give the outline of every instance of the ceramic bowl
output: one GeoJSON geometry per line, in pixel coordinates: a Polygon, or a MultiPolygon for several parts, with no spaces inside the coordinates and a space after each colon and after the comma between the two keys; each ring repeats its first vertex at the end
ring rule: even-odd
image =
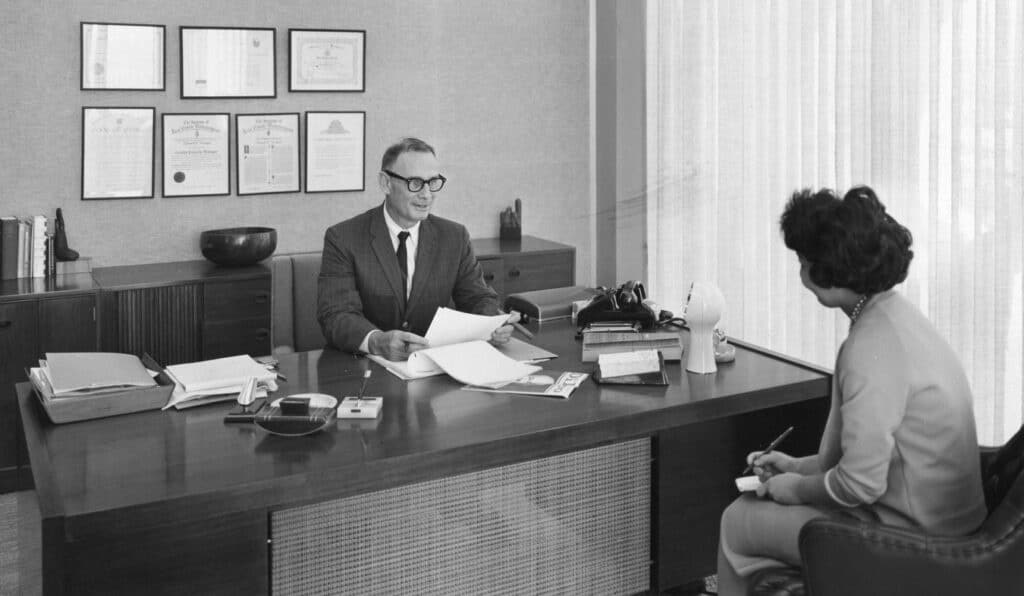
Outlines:
{"type": "Polygon", "coordinates": [[[201,232],[200,245],[203,256],[215,263],[226,266],[243,266],[256,264],[272,255],[276,248],[277,240],[276,229],[264,227],[238,227],[232,228],[209,230],[201,232]]]}

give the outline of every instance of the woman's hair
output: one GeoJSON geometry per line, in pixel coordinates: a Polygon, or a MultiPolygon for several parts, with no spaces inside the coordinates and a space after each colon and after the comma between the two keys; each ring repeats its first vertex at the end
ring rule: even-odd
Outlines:
{"type": "Polygon", "coordinates": [[[843,287],[861,294],[871,294],[890,289],[905,279],[913,256],[911,232],[888,214],[872,189],[866,186],[858,186],[849,190],[841,200],[829,188],[816,192],[806,189],[793,193],[780,219],[780,225],[786,246],[808,261],[810,280],[822,288],[843,287]]]}

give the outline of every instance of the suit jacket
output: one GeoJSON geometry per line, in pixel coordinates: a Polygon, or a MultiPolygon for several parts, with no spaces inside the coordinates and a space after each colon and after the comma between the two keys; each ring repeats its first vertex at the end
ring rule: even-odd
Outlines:
{"type": "Polygon", "coordinates": [[[408,300],[404,300],[401,273],[380,205],[331,227],[325,233],[321,270],[318,279],[318,321],[329,344],[343,350],[356,351],[366,334],[374,329],[388,330],[401,329],[424,336],[437,309],[446,306],[477,314],[499,314],[498,295],[483,281],[482,270],[474,254],[466,228],[458,223],[431,215],[420,223],[414,275],[408,300]]]}

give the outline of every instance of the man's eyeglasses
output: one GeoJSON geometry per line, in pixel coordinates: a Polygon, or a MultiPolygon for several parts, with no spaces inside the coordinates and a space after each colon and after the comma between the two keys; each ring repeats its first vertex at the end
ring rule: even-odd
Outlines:
{"type": "Polygon", "coordinates": [[[443,175],[438,175],[428,180],[424,180],[418,177],[413,177],[407,178],[394,173],[389,170],[383,170],[384,173],[393,178],[404,181],[409,191],[414,193],[422,190],[424,186],[427,186],[431,192],[439,192],[444,186],[446,179],[443,175]]]}

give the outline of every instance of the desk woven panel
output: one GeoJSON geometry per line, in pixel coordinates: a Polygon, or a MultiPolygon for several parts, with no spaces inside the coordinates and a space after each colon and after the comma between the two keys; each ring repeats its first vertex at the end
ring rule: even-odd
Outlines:
{"type": "Polygon", "coordinates": [[[308,594],[632,594],[648,590],[650,574],[650,441],[641,439],[275,512],[271,516],[271,582],[274,595],[308,594]]]}

